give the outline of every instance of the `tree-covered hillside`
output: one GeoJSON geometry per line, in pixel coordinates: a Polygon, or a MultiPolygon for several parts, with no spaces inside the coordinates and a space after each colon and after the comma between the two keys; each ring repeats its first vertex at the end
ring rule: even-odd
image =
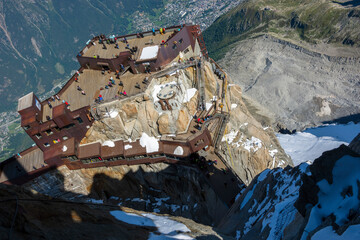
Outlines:
{"type": "Polygon", "coordinates": [[[327,43],[337,46],[360,46],[360,0],[344,0],[340,1],[320,0],[250,0],[241,4],[216,20],[204,33],[204,37],[207,44],[210,55],[217,59],[223,56],[229,49],[231,44],[244,39],[254,37],[265,33],[270,34],[276,37],[299,43],[302,41],[310,44],[327,43]]]}

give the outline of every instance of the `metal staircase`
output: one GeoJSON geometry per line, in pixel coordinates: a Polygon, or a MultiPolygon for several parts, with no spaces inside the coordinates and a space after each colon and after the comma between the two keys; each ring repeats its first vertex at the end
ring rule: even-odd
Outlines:
{"type": "Polygon", "coordinates": [[[191,32],[196,39],[197,39],[200,46],[200,49],[203,56],[207,59],[208,57],[208,52],[206,48],[206,47],[202,34],[201,30],[199,25],[193,25],[191,31],[191,32]]]}

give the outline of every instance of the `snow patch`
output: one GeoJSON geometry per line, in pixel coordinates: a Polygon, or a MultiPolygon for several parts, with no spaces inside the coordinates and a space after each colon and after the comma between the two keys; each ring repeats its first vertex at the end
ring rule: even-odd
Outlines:
{"type": "Polygon", "coordinates": [[[161,202],[166,201],[170,200],[170,197],[162,198],[156,198],[155,196],[155,200],[157,201],[155,204],[155,205],[160,206],[164,203],[161,202]]]}
{"type": "Polygon", "coordinates": [[[270,169],[266,169],[258,175],[257,181],[259,182],[264,180],[267,176],[270,171],[270,169]]]}
{"type": "Polygon", "coordinates": [[[132,147],[132,145],[126,144],[124,147],[125,150],[131,149],[132,147]]]}
{"type": "Polygon", "coordinates": [[[174,154],[177,155],[183,155],[183,151],[184,152],[182,147],[181,146],[177,146],[174,151],[174,154]]]}
{"type": "Polygon", "coordinates": [[[252,189],[249,191],[248,192],[242,202],[240,208],[240,210],[244,207],[251,198],[253,194],[255,187],[256,189],[257,183],[255,183],[252,189]]]}
{"type": "Polygon", "coordinates": [[[109,112],[107,112],[103,115],[106,117],[114,118],[118,115],[118,111],[112,110],[109,112]]]}
{"type": "Polygon", "coordinates": [[[97,204],[103,204],[103,200],[92,199],[88,199],[88,203],[89,202],[97,204]]]}
{"type": "Polygon", "coordinates": [[[238,131],[232,130],[233,131],[229,131],[231,132],[227,134],[222,137],[222,142],[225,141],[227,141],[229,145],[230,144],[231,144],[236,137],[238,133],[238,131]]]}
{"type": "Polygon", "coordinates": [[[251,151],[255,152],[261,148],[262,148],[262,141],[259,139],[253,136],[252,135],[251,139],[247,139],[243,140],[244,136],[242,134],[241,136],[237,142],[234,142],[234,140],[238,134],[240,132],[232,130],[231,132],[223,136],[222,141],[227,141],[228,144],[233,144],[237,146],[235,147],[242,147],[248,151],[251,152],[251,151]]]}
{"type": "Polygon", "coordinates": [[[115,143],[113,141],[109,140],[108,140],[104,142],[103,141],[102,146],[115,147],[115,143]]]}
{"type": "Polygon", "coordinates": [[[147,226],[156,227],[156,226],[152,219],[146,217],[140,216],[136,214],[132,213],[128,213],[120,210],[113,210],[115,211],[110,211],[110,214],[116,218],[117,220],[131,224],[139,226],[147,226]]]}
{"type": "Polygon", "coordinates": [[[175,212],[181,207],[179,205],[171,204],[170,206],[172,211],[175,212]]]}
{"type": "Polygon", "coordinates": [[[276,158],[275,157],[276,153],[278,153],[278,150],[276,149],[272,149],[274,150],[269,150],[269,154],[273,159],[272,164],[272,168],[276,167],[275,166],[275,162],[276,158]]]}
{"type": "Polygon", "coordinates": [[[158,139],[157,139],[154,137],[150,137],[145,133],[143,132],[141,137],[140,140],[140,144],[142,147],[146,147],[146,151],[147,153],[158,152],[159,150],[159,144],[158,139]]]}
{"type": "Polygon", "coordinates": [[[308,222],[301,239],[307,239],[307,233],[314,230],[322,223],[322,219],[334,213],[336,219],[335,223],[341,226],[348,221],[349,211],[352,209],[357,209],[359,202],[357,198],[359,193],[359,189],[357,185],[357,181],[360,181],[360,171],[359,164],[360,158],[348,156],[344,156],[336,162],[332,171],[333,177],[333,183],[330,185],[326,179],[320,180],[317,184],[320,189],[318,193],[318,204],[312,208],[308,222]],[[346,189],[351,187],[353,190],[353,194],[348,194],[343,197],[341,193],[346,189]]]}
{"type": "Polygon", "coordinates": [[[66,145],[64,145],[62,149],[63,152],[66,152],[67,150],[68,149],[66,145]]]}
{"type": "Polygon", "coordinates": [[[193,96],[194,96],[197,91],[197,89],[195,88],[189,88],[191,89],[187,89],[186,92],[185,97],[184,95],[183,103],[189,102],[193,96]]]}
{"type": "Polygon", "coordinates": [[[262,143],[261,140],[253,136],[252,135],[251,139],[246,139],[246,140],[242,145],[244,148],[250,152],[251,152],[251,149],[254,153],[255,152],[261,148],[262,147],[262,143]]]}
{"type": "Polygon", "coordinates": [[[349,226],[346,230],[341,236],[336,233],[332,228],[332,226],[329,226],[322,229],[317,232],[312,236],[311,240],[322,240],[326,239],[331,240],[351,240],[360,239],[360,224],[356,224],[358,225],[353,225],[349,226]]]}
{"type": "Polygon", "coordinates": [[[141,215],[144,217],[152,220],[155,225],[158,229],[159,232],[163,234],[168,234],[172,235],[173,233],[180,232],[187,233],[185,232],[190,232],[190,229],[186,227],[186,225],[170,219],[166,217],[160,216],[155,215],[146,213],[141,215]]]}

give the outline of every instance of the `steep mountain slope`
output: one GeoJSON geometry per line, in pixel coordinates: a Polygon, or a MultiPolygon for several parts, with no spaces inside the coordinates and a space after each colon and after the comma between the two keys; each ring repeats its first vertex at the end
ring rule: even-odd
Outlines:
{"type": "Polygon", "coordinates": [[[359,14],[360,8],[356,1],[348,1],[344,4],[330,1],[247,1],[215,21],[213,25],[206,30],[204,35],[209,47],[209,54],[218,59],[221,58],[220,63],[230,75],[235,83],[239,83],[243,89],[245,98],[249,98],[260,116],[269,115],[275,127],[280,122],[278,128],[300,129],[351,115],[355,121],[360,111],[357,101],[360,95],[359,88],[360,76],[358,70],[360,66],[359,30],[360,22],[359,14]]]}
{"type": "MultiPolygon", "coordinates": [[[[358,1],[337,1],[319,0],[321,1],[307,0],[303,1],[297,0],[284,0],[280,1],[268,0],[247,0],[219,18],[205,31],[204,35],[209,49],[209,53],[218,58],[222,56],[231,48],[231,44],[244,39],[258,36],[267,33],[277,37],[298,42],[317,44],[324,43],[336,46],[350,46],[359,47],[360,29],[358,28],[360,13],[358,1]]],[[[352,51],[349,50],[345,53],[352,55],[352,51]]]]}
{"type": "Polygon", "coordinates": [[[178,217],[171,217],[152,214],[131,209],[112,204],[82,203],[54,199],[16,186],[12,186],[0,185],[0,192],[1,201],[0,212],[0,238],[3,239],[113,239],[163,239],[188,239],[201,238],[212,239],[232,239],[225,236],[221,236],[214,231],[211,227],[197,223],[189,219],[178,217]]]}
{"type": "MultiPolygon", "coordinates": [[[[328,232],[329,239],[344,239],[337,235],[352,236],[347,239],[356,239],[359,233],[360,214],[359,210],[360,202],[359,188],[360,178],[360,156],[350,148],[343,145],[336,149],[326,152],[310,166],[304,163],[294,168],[267,170],[258,175],[234,204],[227,215],[222,221],[219,226],[220,231],[234,236],[239,239],[308,239],[312,236],[316,239],[322,239],[316,237],[328,232]]],[[[354,139],[351,146],[359,145],[358,139],[354,139]]]]}

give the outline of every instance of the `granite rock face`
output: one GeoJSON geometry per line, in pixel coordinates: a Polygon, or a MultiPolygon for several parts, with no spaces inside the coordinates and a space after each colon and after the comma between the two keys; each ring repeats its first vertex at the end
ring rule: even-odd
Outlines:
{"type": "Polygon", "coordinates": [[[291,159],[286,154],[280,145],[271,126],[267,125],[263,125],[253,117],[242,99],[242,93],[241,88],[237,85],[229,85],[228,89],[229,103],[230,101],[229,108],[231,109],[230,120],[227,125],[224,136],[220,145],[220,152],[223,156],[234,169],[245,184],[248,185],[254,177],[267,168],[271,168],[284,167],[288,165],[293,165],[291,159]]]}

